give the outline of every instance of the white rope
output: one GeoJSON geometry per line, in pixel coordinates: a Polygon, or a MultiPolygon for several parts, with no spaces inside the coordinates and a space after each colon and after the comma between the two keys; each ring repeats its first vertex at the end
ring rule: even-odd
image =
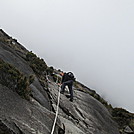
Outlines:
{"type": "Polygon", "coordinates": [[[59,105],[60,99],[60,87],[58,86],[59,91],[58,92],[58,97],[57,108],[55,118],[52,129],[51,134],[53,134],[55,127],[56,122],[58,114],[59,105]]]}
{"type": "MultiPolygon", "coordinates": [[[[60,99],[60,87],[58,85],[58,100],[57,104],[56,113],[53,125],[51,133],[52,134],[54,133],[55,125],[57,120],[58,114],[59,105],[60,99]]],[[[49,83],[50,82],[51,82],[48,78],[47,74],[46,77],[49,83]]],[[[55,84],[58,83],[58,76],[56,82],[55,84]]]]}

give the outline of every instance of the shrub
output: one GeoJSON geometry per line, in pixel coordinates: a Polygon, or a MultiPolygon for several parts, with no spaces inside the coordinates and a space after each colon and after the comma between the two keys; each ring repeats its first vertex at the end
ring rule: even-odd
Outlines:
{"type": "Polygon", "coordinates": [[[52,75],[54,71],[54,69],[51,65],[51,67],[47,67],[46,71],[48,75],[52,75]]]}
{"type": "Polygon", "coordinates": [[[25,76],[18,70],[13,66],[7,63],[5,63],[1,58],[0,60],[0,84],[1,84],[8,87],[10,89],[17,92],[19,95],[26,99],[29,99],[29,97],[31,93],[31,88],[30,90],[29,85],[33,82],[34,78],[34,77],[35,76],[31,75],[28,77],[25,76]]]}
{"type": "Polygon", "coordinates": [[[7,39],[3,37],[0,37],[0,42],[7,43],[8,43],[7,39]]]}
{"type": "Polygon", "coordinates": [[[131,118],[130,125],[130,126],[133,130],[134,132],[134,115],[132,120],[131,118]]]}
{"type": "Polygon", "coordinates": [[[34,53],[33,54],[31,50],[30,52],[27,53],[26,58],[29,62],[30,61],[37,57],[34,53]]]}
{"type": "Polygon", "coordinates": [[[61,77],[60,77],[55,74],[52,75],[54,82],[61,83],[61,77]]]}
{"type": "Polygon", "coordinates": [[[30,75],[29,78],[29,82],[30,84],[33,83],[33,82],[35,78],[35,76],[34,75],[30,75]]]}
{"type": "Polygon", "coordinates": [[[120,108],[113,108],[112,113],[112,115],[114,119],[118,124],[121,128],[122,127],[129,124],[130,118],[129,112],[124,109],[120,108]]]}
{"type": "Polygon", "coordinates": [[[31,52],[33,51],[29,52],[28,52],[26,56],[26,60],[30,63],[30,67],[32,68],[35,73],[40,75],[41,74],[45,71],[46,71],[47,67],[47,65],[43,59],[41,59],[38,57],[33,53],[31,52]]]}

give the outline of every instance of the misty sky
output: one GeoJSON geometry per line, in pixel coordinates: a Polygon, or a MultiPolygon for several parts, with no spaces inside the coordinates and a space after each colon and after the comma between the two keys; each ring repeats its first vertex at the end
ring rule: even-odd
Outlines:
{"type": "Polygon", "coordinates": [[[132,112],[134,112],[134,50],[134,0],[0,0],[0,27],[4,30],[10,35],[15,38],[21,43],[29,50],[31,50],[35,53],[40,57],[44,58],[46,62],[49,66],[53,66],[58,69],[66,71],[71,71],[75,74],[77,79],[89,87],[96,90],[101,96],[114,106],[122,107],[132,112]]]}

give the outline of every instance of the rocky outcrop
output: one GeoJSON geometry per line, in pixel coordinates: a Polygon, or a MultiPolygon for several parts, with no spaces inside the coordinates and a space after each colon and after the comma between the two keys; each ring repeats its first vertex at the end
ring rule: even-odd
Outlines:
{"type": "MultiPolygon", "coordinates": [[[[16,40],[9,36],[2,30],[0,30],[0,59],[6,63],[14,67],[16,71],[21,72],[23,77],[26,78],[32,75],[34,76],[34,81],[28,83],[26,87],[22,90],[30,89],[29,99],[25,98],[13,89],[19,88],[19,86],[15,86],[19,80],[23,78],[18,77],[12,80],[12,88],[5,82],[3,85],[2,77],[0,77],[0,133],[3,134],[50,134],[55,116],[57,102],[58,92],[59,88],[55,81],[60,81],[59,71],[51,69],[46,65],[44,61],[31,52],[30,52],[20,44],[16,40]]],[[[74,101],[71,103],[67,97],[68,93],[67,88],[65,94],[61,94],[60,101],[58,118],[56,124],[54,134],[58,134],[63,133],[63,129],[65,132],[65,134],[119,134],[118,124],[113,120],[111,115],[107,108],[100,102],[100,96],[98,95],[92,90],[80,83],[76,82],[73,87],[74,91],[74,101]],[[95,98],[99,98],[98,100],[95,98]]],[[[14,72],[7,68],[6,68],[8,73],[12,74],[14,72]]],[[[0,69],[3,67],[1,61],[0,69]]],[[[125,128],[127,134],[128,129],[125,128]]]]}

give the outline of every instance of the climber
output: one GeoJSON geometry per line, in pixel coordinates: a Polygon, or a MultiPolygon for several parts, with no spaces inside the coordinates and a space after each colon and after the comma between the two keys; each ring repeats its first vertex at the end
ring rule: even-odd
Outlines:
{"type": "Polygon", "coordinates": [[[72,72],[65,73],[61,72],[60,75],[62,76],[61,85],[61,91],[60,91],[63,95],[64,93],[66,85],[67,86],[68,86],[70,94],[70,96],[69,97],[71,102],[73,102],[73,87],[72,89],[73,83],[75,80],[74,76],[72,72]]]}

